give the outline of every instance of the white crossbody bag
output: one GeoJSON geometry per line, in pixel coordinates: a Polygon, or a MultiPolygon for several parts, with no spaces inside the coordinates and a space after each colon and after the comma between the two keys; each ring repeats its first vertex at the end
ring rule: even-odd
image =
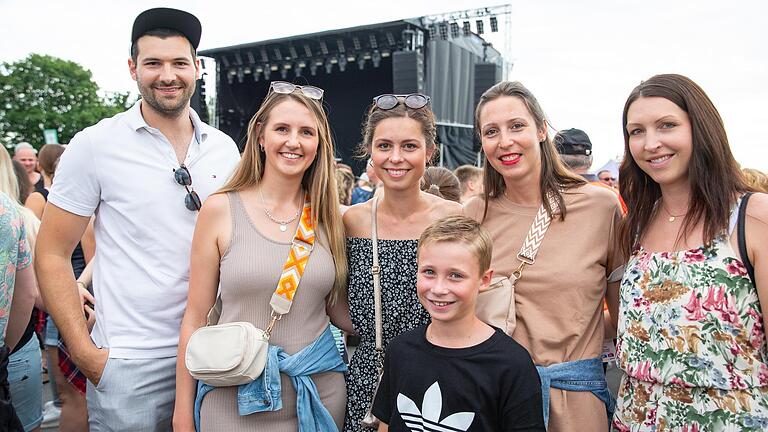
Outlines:
{"type": "Polygon", "coordinates": [[[235,322],[218,324],[221,312],[222,304],[220,293],[207,316],[207,324],[194,332],[188,341],[185,357],[185,364],[192,377],[214,387],[233,386],[249,383],[260,376],[266,364],[270,336],[275,323],[289,312],[297,289],[315,242],[315,234],[313,222],[311,218],[311,204],[307,193],[301,217],[292,243],[291,250],[285,263],[276,289],[271,298],[270,305],[272,309],[271,318],[265,330],[261,330],[249,322],[235,322]]]}

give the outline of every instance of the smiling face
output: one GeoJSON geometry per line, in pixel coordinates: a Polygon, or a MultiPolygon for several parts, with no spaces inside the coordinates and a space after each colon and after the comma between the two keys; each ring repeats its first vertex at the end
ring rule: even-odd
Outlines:
{"type": "Polygon", "coordinates": [[[541,168],[541,153],[540,142],[545,139],[546,124],[541,128],[537,127],[534,118],[520,97],[502,96],[488,102],[483,106],[479,116],[480,133],[483,150],[491,166],[504,177],[505,181],[514,183],[529,179],[535,179],[540,176],[541,168]]]}
{"type": "Polygon", "coordinates": [[[193,57],[190,48],[190,43],[186,38],[179,36],[171,36],[164,38],[146,35],[137,40],[138,54],[136,61],[129,59],[129,69],[132,77],[136,82],[143,100],[147,103],[142,109],[150,109],[165,117],[176,117],[182,114],[189,105],[190,100],[195,90],[195,84],[199,69],[199,60],[193,57]]]}
{"type": "Polygon", "coordinates": [[[393,117],[382,120],[378,123],[373,133],[371,151],[371,157],[376,175],[384,184],[387,189],[401,190],[415,187],[418,188],[419,182],[425,171],[426,163],[431,156],[432,150],[427,149],[426,141],[419,122],[408,117],[393,117]]]}
{"type": "Polygon", "coordinates": [[[291,98],[287,98],[275,105],[269,114],[266,124],[261,128],[258,143],[263,149],[265,156],[265,162],[264,175],[276,175],[301,178],[306,170],[310,167],[317,155],[319,141],[318,126],[318,121],[305,105],[291,98]]]}
{"type": "Polygon", "coordinates": [[[475,316],[475,308],[477,296],[480,289],[487,287],[491,280],[492,269],[481,273],[479,260],[468,244],[456,241],[441,241],[439,242],[430,242],[420,247],[418,257],[417,294],[421,303],[429,313],[433,320],[444,322],[453,322],[475,316]]]}
{"type": "Polygon", "coordinates": [[[688,183],[688,168],[693,148],[691,123],[688,114],[674,103],[662,97],[640,97],[630,105],[627,114],[626,130],[629,136],[629,150],[636,164],[657,183],[662,186],[671,186],[688,183]]]}

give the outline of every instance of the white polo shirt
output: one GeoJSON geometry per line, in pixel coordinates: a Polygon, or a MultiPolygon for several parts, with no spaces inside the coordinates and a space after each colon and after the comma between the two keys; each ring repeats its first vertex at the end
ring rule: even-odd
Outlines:
{"type": "MultiPolygon", "coordinates": [[[[190,250],[197,213],[185,208],[186,189],[175,181],[173,170],[179,166],[172,145],[159,130],[149,126],[142,117],[139,101],[131,108],[82,131],[73,138],[61,158],[49,198],[50,203],[64,210],[82,216],[96,215],[95,224],[96,250],[93,281],[96,304],[96,324],[91,335],[97,346],[109,348],[109,357],[131,359],[168,357],[177,355],[180,322],[184,312],[188,293],[190,250]]],[[[201,122],[197,114],[189,109],[195,132],[185,160],[192,179],[192,186],[203,201],[222,186],[232,173],[240,158],[236,144],[225,134],[201,122]]]]}

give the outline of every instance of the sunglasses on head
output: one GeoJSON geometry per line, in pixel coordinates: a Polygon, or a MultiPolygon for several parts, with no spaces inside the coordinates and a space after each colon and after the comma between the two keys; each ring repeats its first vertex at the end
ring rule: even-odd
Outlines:
{"type": "Polygon", "coordinates": [[[616,179],[616,177],[601,177],[600,180],[606,181],[610,180],[611,181],[615,181],[616,179]]]}
{"type": "Polygon", "coordinates": [[[283,81],[273,81],[270,85],[270,90],[280,94],[290,94],[298,90],[307,97],[314,100],[322,100],[324,90],[314,86],[303,86],[283,81]]]}
{"type": "Polygon", "coordinates": [[[192,181],[190,172],[184,164],[181,164],[179,168],[174,170],[174,177],[175,181],[186,189],[187,193],[185,197],[185,205],[188,210],[193,211],[199,211],[201,208],[201,201],[197,193],[192,188],[192,181]]]}
{"type": "Polygon", "coordinates": [[[376,107],[383,110],[388,110],[392,109],[402,102],[407,107],[413,109],[419,109],[425,107],[430,101],[430,97],[419,93],[414,93],[406,95],[385,94],[374,97],[373,100],[376,107]]]}

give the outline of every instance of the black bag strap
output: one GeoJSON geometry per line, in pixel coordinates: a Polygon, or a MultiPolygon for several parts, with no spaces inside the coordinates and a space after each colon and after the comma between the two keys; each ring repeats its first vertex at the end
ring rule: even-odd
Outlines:
{"type": "Polygon", "coordinates": [[[745,232],[745,222],[746,210],[749,197],[752,195],[752,192],[747,192],[742,198],[739,208],[739,212],[737,226],[737,237],[739,253],[742,261],[746,268],[749,276],[753,284],[756,284],[754,268],[748,256],[748,253],[746,245],[745,232]]]}

